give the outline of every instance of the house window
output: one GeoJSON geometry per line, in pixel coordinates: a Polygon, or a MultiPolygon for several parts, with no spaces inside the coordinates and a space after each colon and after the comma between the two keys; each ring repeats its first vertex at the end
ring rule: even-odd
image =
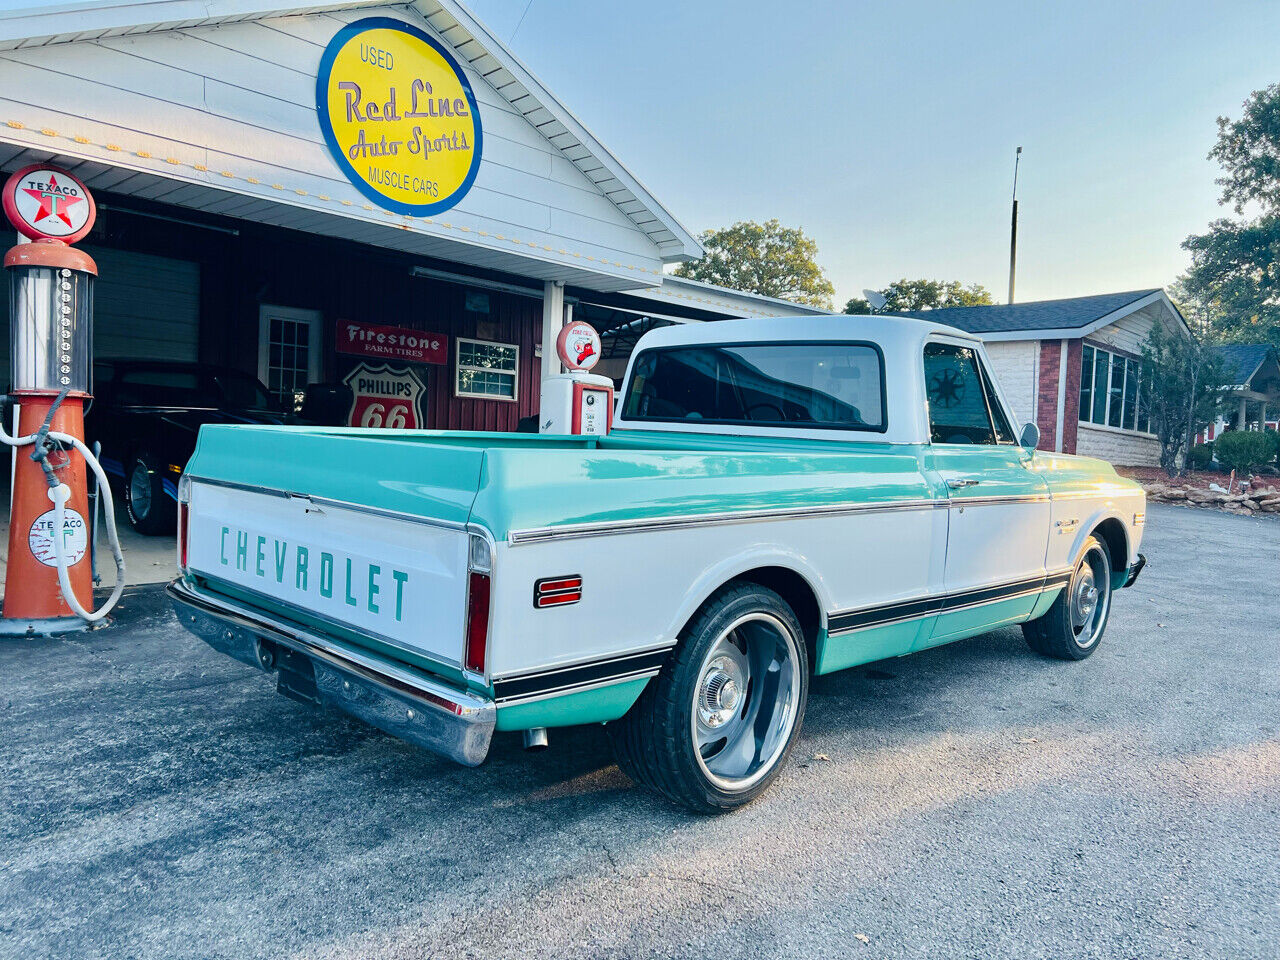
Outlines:
{"type": "Polygon", "coordinates": [[[456,370],[455,395],[461,397],[513,401],[517,400],[518,345],[496,343],[456,338],[456,370]]]}
{"type": "Polygon", "coordinates": [[[1080,422],[1110,426],[1117,429],[1147,433],[1150,429],[1149,388],[1144,380],[1141,361],[1135,358],[1123,356],[1086,343],[1082,351],[1082,362],[1079,410],[1080,422]]]}

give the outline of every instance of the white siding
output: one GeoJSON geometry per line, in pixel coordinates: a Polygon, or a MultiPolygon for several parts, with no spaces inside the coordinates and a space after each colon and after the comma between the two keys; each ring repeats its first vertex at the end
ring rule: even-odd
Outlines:
{"type": "MultiPolygon", "coordinates": [[[[133,166],[297,206],[299,229],[305,229],[313,210],[383,224],[390,222],[385,210],[363,210],[368,201],[339,172],[323,140],[314,108],[314,82],[325,43],[354,16],[391,16],[435,34],[428,22],[401,7],[378,7],[332,15],[320,14],[172,30],[3,51],[0,57],[0,127],[6,139],[108,164],[123,157],[133,166]]],[[[471,191],[436,224],[396,219],[413,232],[438,233],[465,242],[554,259],[636,278],[638,284],[655,282],[662,263],[655,243],[476,71],[464,66],[479,103],[485,141],[480,169],[471,191]]],[[[210,210],[252,218],[254,199],[230,195],[210,210]]],[[[180,203],[183,183],[173,180],[153,198],[180,203]]],[[[91,186],[108,190],[111,183],[89,180],[91,186]]]]}
{"type": "Polygon", "coordinates": [[[1016,420],[1014,430],[1019,430],[1022,424],[1036,420],[1039,352],[1039,341],[1004,341],[985,344],[985,349],[1004,396],[1011,406],[1016,420]]]}

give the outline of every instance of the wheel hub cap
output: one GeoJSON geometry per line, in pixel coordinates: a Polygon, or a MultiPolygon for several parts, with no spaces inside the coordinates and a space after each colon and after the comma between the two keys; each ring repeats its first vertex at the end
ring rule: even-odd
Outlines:
{"type": "Polygon", "coordinates": [[[1099,594],[1091,568],[1087,564],[1080,572],[1073,591],[1073,618],[1077,624],[1083,624],[1090,617],[1097,605],[1099,594]]]}
{"type": "Polygon", "coordinates": [[[720,727],[731,719],[741,699],[741,684],[740,671],[736,663],[727,658],[719,658],[710,665],[710,669],[705,674],[699,698],[699,717],[705,725],[712,728],[720,727]]]}

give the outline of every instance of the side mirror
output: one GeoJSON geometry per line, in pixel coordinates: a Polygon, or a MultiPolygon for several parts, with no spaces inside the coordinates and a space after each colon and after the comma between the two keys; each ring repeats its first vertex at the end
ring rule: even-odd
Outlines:
{"type": "Polygon", "coordinates": [[[1023,426],[1020,437],[1020,444],[1022,448],[1029,450],[1035,450],[1038,446],[1040,439],[1040,432],[1037,425],[1033,422],[1028,422],[1023,426]]]}

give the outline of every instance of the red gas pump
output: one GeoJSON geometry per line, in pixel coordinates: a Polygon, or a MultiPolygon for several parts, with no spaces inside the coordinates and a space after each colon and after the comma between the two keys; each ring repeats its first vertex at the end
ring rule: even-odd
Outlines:
{"type": "Polygon", "coordinates": [[[84,628],[103,618],[123,590],[123,564],[115,534],[113,506],[103,470],[84,445],[84,403],[91,398],[92,297],[97,268],[90,256],[69,246],[90,232],[96,212],[92,197],[83,183],[64,170],[39,164],[13,173],[3,189],[3,207],[14,227],[31,241],[11,248],[3,258],[10,285],[11,359],[11,398],[20,406],[16,437],[0,431],[0,440],[16,449],[10,520],[8,560],[0,635],[55,633],[84,628]],[[100,611],[91,611],[93,586],[89,553],[90,535],[86,468],[94,469],[103,491],[110,539],[116,559],[117,583],[112,597],[100,611]]]}
{"type": "Polygon", "coordinates": [[[542,380],[539,417],[542,432],[582,435],[606,435],[611,428],[614,391],[612,380],[588,373],[600,359],[601,343],[598,333],[587,323],[576,321],[563,327],[557,340],[557,352],[562,363],[570,372],[547,377],[542,380]]]}

